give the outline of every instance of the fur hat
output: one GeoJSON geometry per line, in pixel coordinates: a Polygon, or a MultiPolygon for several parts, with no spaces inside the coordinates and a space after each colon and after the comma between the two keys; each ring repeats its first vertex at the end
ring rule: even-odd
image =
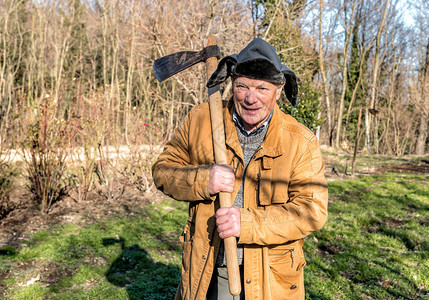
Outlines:
{"type": "Polygon", "coordinates": [[[211,76],[207,83],[207,87],[213,87],[227,80],[230,75],[243,76],[254,79],[264,80],[269,82],[283,84],[285,82],[284,91],[288,99],[294,107],[297,105],[297,99],[298,89],[296,76],[293,71],[281,63],[275,48],[262,39],[256,38],[251,42],[238,54],[234,54],[225,57],[220,61],[216,70],[211,76]]]}

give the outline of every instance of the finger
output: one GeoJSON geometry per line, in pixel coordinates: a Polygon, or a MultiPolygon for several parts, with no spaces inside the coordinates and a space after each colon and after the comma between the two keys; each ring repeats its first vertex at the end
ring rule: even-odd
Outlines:
{"type": "Polygon", "coordinates": [[[234,191],[234,186],[229,185],[229,186],[226,187],[224,191],[224,192],[231,193],[231,195],[234,191]]]}
{"type": "Polygon", "coordinates": [[[232,168],[224,168],[226,169],[221,169],[221,171],[224,176],[231,177],[235,177],[235,174],[232,168]]]}
{"type": "Polygon", "coordinates": [[[221,232],[219,232],[219,237],[223,239],[233,236],[236,236],[236,233],[234,229],[229,229],[225,230],[221,232]]]}
{"type": "Polygon", "coordinates": [[[230,228],[233,228],[238,229],[240,226],[240,217],[235,214],[228,213],[228,214],[220,216],[219,218],[216,218],[216,225],[223,230],[230,228]]]}
{"type": "Polygon", "coordinates": [[[223,185],[226,185],[231,186],[235,184],[235,178],[233,177],[222,177],[220,180],[223,185]]]}
{"type": "Polygon", "coordinates": [[[223,184],[221,188],[220,187],[220,191],[224,192],[233,193],[234,189],[234,186],[231,184],[223,184]]]}
{"type": "Polygon", "coordinates": [[[226,175],[226,177],[224,174],[220,175],[216,178],[218,179],[220,183],[229,185],[235,182],[235,177],[233,176],[226,175]]]}
{"type": "Polygon", "coordinates": [[[225,216],[223,215],[228,215],[229,217],[233,216],[235,218],[237,217],[239,212],[239,208],[235,207],[236,206],[233,206],[229,207],[222,207],[217,210],[215,214],[216,217],[225,216]]]}
{"type": "Polygon", "coordinates": [[[215,215],[217,219],[222,216],[226,215],[228,212],[228,207],[221,207],[223,208],[219,208],[216,212],[215,215]]]}
{"type": "Polygon", "coordinates": [[[222,183],[225,185],[233,185],[235,182],[235,178],[233,177],[223,177],[222,179],[222,183]]]}
{"type": "Polygon", "coordinates": [[[219,171],[219,176],[225,179],[235,179],[235,174],[232,169],[222,169],[217,171],[219,171]]]}
{"type": "Polygon", "coordinates": [[[216,224],[218,227],[222,225],[227,224],[229,221],[228,215],[223,215],[216,218],[216,224]]]}
{"type": "Polygon", "coordinates": [[[230,225],[227,223],[221,223],[223,224],[219,224],[217,227],[217,230],[220,234],[220,232],[224,232],[226,230],[230,229],[230,225]]]}

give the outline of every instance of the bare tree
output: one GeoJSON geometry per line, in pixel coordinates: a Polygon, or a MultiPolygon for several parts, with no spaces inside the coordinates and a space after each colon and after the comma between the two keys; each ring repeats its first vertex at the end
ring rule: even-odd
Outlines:
{"type": "MultiPolygon", "coordinates": [[[[198,65],[163,83],[157,83],[152,70],[153,61],[164,55],[183,50],[202,50],[208,34],[215,34],[222,52],[222,56],[237,52],[254,37],[261,36],[273,43],[282,44],[278,52],[289,66],[297,71],[303,91],[311,91],[326,110],[322,115],[327,121],[321,128],[321,141],[330,141],[335,137],[334,146],[339,147],[345,133],[355,129],[357,114],[366,86],[370,87],[365,95],[368,100],[361,114],[368,124],[365,136],[375,137],[367,143],[377,151],[377,143],[381,144],[379,152],[406,153],[411,151],[423,153],[427,144],[427,38],[423,35],[427,30],[427,2],[417,1],[420,25],[415,31],[422,36],[415,45],[397,42],[405,39],[407,33],[396,29],[399,23],[393,16],[396,9],[395,0],[382,2],[330,0],[315,2],[300,0],[288,2],[280,1],[239,1],[205,0],[175,1],[170,0],[142,1],[103,0],[27,1],[0,1],[0,128],[19,133],[5,135],[10,141],[22,139],[24,129],[40,111],[40,104],[47,99],[55,106],[55,118],[68,121],[73,117],[81,117],[82,127],[87,121],[83,117],[96,120],[99,127],[94,135],[105,144],[134,142],[135,116],[140,116],[144,123],[158,129],[158,143],[162,143],[192,107],[206,101],[206,92],[203,65],[198,65]],[[350,80],[354,32],[360,6],[364,8],[362,18],[366,24],[359,32],[359,78],[351,85],[350,80]],[[366,114],[371,107],[381,111],[375,120],[366,114]],[[399,114],[408,115],[412,109],[416,117],[402,120],[399,114]],[[410,48],[418,54],[410,64],[410,48]],[[407,69],[406,64],[416,67],[407,69]]],[[[221,88],[228,94],[228,81],[221,88]]],[[[77,137],[77,144],[88,139],[77,137]]],[[[348,136],[353,138],[354,130],[348,136]]]]}
{"type": "Polygon", "coordinates": [[[415,4],[419,12],[416,18],[419,26],[420,36],[420,43],[418,43],[420,51],[416,52],[420,54],[419,63],[420,67],[417,75],[416,90],[413,101],[416,107],[418,123],[416,144],[415,149],[415,153],[419,155],[425,154],[428,135],[429,109],[429,39],[427,39],[427,33],[429,29],[429,3],[426,1],[417,1],[415,4]]]}
{"type": "MultiPolygon", "coordinates": [[[[23,62],[24,48],[23,46],[24,42],[25,25],[22,12],[22,3],[19,1],[2,1],[0,4],[0,87],[0,130],[3,138],[3,133],[8,130],[11,122],[10,117],[14,98],[19,97],[19,94],[16,93],[15,82],[20,79],[18,73],[23,62]]],[[[0,140],[0,144],[4,141],[0,140]]]]}
{"type": "MultiPolygon", "coordinates": [[[[386,17],[389,5],[389,0],[385,1],[381,19],[379,23],[375,41],[375,46],[374,63],[372,69],[372,81],[370,86],[371,88],[371,93],[369,105],[365,108],[365,116],[366,138],[366,143],[368,154],[370,151],[370,138],[371,116],[369,112],[372,108],[375,112],[376,90],[377,84],[380,64],[382,59],[380,56],[381,46],[381,40],[385,27],[386,17]]],[[[375,152],[378,153],[378,130],[377,125],[374,131],[375,152]]],[[[384,48],[384,52],[388,49],[384,48]]],[[[376,114],[374,114],[374,118],[376,118],[376,114]]]]}
{"type": "Polygon", "coordinates": [[[341,95],[339,101],[339,105],[337,121],[337,129],[335,143],[335,147],[339,149],[340,143],[340,136],[343,119],[344,101],[346,93],[347,85],[348,58],[348,54],[350,45],[350,41],[352,36],[353,20],[355,19],[355,15],[359,4],[362,0],[353,0],[352,2],[344,1],[341,6],[338,14],[341,18],[344,30],[344,42],[342,54],[343,63],[342,66],[342,88],[341,95]]]}
{"type": "MultiPolygon", "coordinates": [[[[327,74],[325,66],[325,57],[323,51],[323,35],[322,31],[323,17],[323,0],[320,0],[319,7],[319,13],[320,11],[319,19],[319,57],[320,71],[322,79],[323,91],[323,95],[325,99],[326,105],[326,112],[328,123],[328,131],[331,132],[332,128],[331,107],[329,93],[329,89],[327,77],[327,74]]],[[[331,138],[328,139],[331,141],[331,138]]]]}

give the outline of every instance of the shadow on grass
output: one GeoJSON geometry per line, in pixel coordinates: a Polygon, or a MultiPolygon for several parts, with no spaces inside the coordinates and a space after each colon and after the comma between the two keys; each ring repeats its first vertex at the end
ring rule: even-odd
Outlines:
{"type": "MultiPolygon", "coordinates": [[[[337,289],[337,299],[345,299],[344,296],[348,299],[417,299],[422,295],[426,295],[425,291],[421,290],[419,295],[419,287],[405,276],[403,276],[400,268],[388,264],[380,261],[353,257],[348,258],[354,262],[345,271],[344,269],[339,272],[340,267],[328,267],[315,261],[310,261],[320,272],[321,276],[328,278],[334,282],[340,282],[343,280],[350,283],[342,287],[347,296],[343,295],[342,289],[337,289]],[[383,273],[387,278],[391,277],[391,280],[383,280],[383,273]],[[371,265],[377,267],[368,267],[371,265]]],[[[330,289],[330,287],[325,287],[321,289],[318,287],[313,287],[311,282],[307,282],[306,278],[306,292],[307,298],[312,299],[325,300],[332,299],[332,295],[327,291],[325,296],[325,291],[330,289]]],[[[346,254],[332,255],[331,261],[343,260],[346,254]]]]}
{"type": "Polygon", "coordinates": [[[105,247],[116,244],[120,244],[122,251],[120,255],[111,265],[105,276],[109,282],[119,287],[125,288],[130,299],[173,299],[175,295],[177,286],[180,278],[180,271],[179,267],[173,265],[156,262],[152,259],[145,249],[140,248],[137,244],[131,246],[125,247],[125,241],[122,237],[118,239],[114,238],[104,238],[102,241],[105,247]]]}

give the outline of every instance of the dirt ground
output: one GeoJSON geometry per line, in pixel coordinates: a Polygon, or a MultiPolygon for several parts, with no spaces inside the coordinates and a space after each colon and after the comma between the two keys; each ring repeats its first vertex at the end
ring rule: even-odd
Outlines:
{"type": "Polygon", "coordinates": [[[41,213],[40,206],[36,201],[30,191],[24,187],[19,187],[11,193],[7,209],[3,208],[3,212],[0,215],[0,249],[8,245],[14,247],[20,245],[22,240],[27,238],[33,233],[39,230],[48,228],[53,225],[62,224],[89,224],[108,215],[135,215],[139,213],[139,208],[151,202],[160,201],[163,197],[159,192],[147,193],[142,192],[131,186],[126,186],[124,192],[121,197],[109,201],[105,194],[99,191],[94,191],[89,194],[86,200],[79,202],[75,200],[73,196],[67,196],[54,204],[48,214],[41,213]]]}
{"type": "MultiPolygon", "coordinates": [[[[14,189],[11,193],[9,203],[0,207],[0,249],[6,246],[19,246],[22,240],[27,238],[34,232],[48,227],[55,224],[67,224],[72,223],[77,224],[90,223],[107,215],[122,214],[128,214],[132,215],[138,213],[138,208],[148,203],[155,201],[160,201],[164,197],[158,192],[144,193],[132,186],[127,186],[122,196],[114,200],[108,201],[105,195],[100,191],[92,191],[85,201],[78,202],[69,196],[54,204],[51,210],[48,214],[41,214],[39,205],[35,200],[29,190],[23,185],[14,189]]],[[[422,159],[416,161],[409,159],[399,159],[393,163],[390,162],[378,167],[374,167],[360,168],[364,170],[363,174],[368,176],[389,173],[401,173],[427,175],[429,176],[429,160],[422,159]]],[[[328,181],[349,179],[353,177],[344,174],[344,171],[340,172],[341,157],[330,155],[325,155],[326,169],[325,173],[328,181]]]]}

